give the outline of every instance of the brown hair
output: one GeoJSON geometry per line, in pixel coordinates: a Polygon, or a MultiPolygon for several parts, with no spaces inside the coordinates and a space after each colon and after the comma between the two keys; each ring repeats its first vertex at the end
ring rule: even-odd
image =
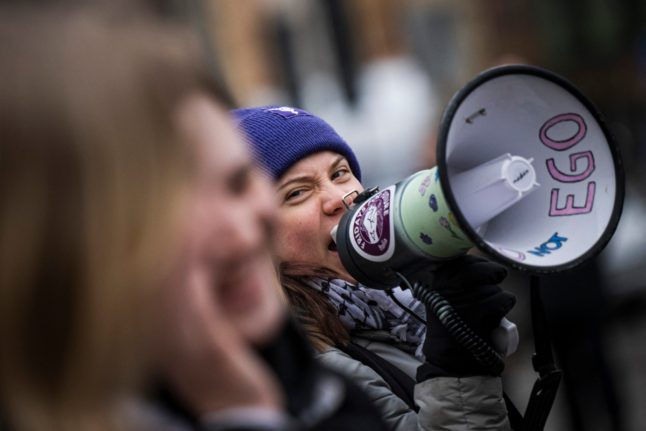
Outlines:
{"type": "Polygon", "coordinates": [[[198,88],[201,74],[193,50],[182,34],[157,24],[139,22],[117,23],[111,16],[94,11],[0,9],[0,68],[0,222],[0,404],[4,419],[13,430],[110,429],[111,416],[123,394],[132,392],[145,361],[145,343],[152,314],[148,307],[171,259],[181,201],[187,178],[188,146],[178,144],[172,122],[178,101],[198,88]]]}
{"type": "Polygon", "coordinates": [[[350,341],[350,333],[341,321],[335,308],[325,294],[306,284],[305,278],[319,278],[326,279],[339,277],[331,270],[306,264],[282,263],[279,269],[281,284],[290,304],[292,311],[297,319],[304,328],[310,340],[316,351],[321,352],[332,346],[346,346],[350,341]]]}

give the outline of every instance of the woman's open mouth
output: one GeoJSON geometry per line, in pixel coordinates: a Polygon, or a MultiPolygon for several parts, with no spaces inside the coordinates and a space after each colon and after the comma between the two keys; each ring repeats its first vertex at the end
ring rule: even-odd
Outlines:
{"type": "Polygon", "coordinates": [[[334,252],[338,252],[336,244],[334,241],[330,241],[330,243],[328,245],[328,250],[334,252]]]}

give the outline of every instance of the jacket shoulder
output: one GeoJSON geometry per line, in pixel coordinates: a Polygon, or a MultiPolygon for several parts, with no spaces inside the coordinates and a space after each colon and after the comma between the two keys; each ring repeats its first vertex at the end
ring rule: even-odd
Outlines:
{"type": "Polygon", "coordinates": [[[418,428],[416,412],[410,409],[406,403],[394,393],[386,381],[372,369],[359,361],[354,359],[344,352],[336,348],[331,348],[324,352],[317,354],[318,359],[326,366],[350,378],[362,389],[379,410],[389,429],[394,431],[413,430],[418,428]]]}
{"type": "Polygon", "coordinates": [[[423,362],[412,355],[389,343],[382,342],[371,339],[360,337],[353,337],[352,341],[355,343],[376,354],[396,367],[415,380],[417,369],[423,362]]]}

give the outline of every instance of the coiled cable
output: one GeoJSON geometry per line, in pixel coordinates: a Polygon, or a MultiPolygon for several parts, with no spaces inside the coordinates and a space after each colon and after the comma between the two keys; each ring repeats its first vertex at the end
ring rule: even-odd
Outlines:
{"type": "Polygon", "coordinates": [[[490,371],[492,375],[500,375],[504,368],[504,362],[502,356],[468,326],[459,315],[452,306],[440,293],[426,285],[417,281],[411,284],[403,274],[396,272],[397,275],[402,281],[412,292],[414,296],[425,304],[436,315],[438,319],[459,344],[469,351],[480,364],[490,371]]]}

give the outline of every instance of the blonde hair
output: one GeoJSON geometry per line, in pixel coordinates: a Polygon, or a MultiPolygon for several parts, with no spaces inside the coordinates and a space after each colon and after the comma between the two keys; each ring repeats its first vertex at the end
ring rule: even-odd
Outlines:
{"type": "Polygon", "coordinates": [[[11,430],[108,429],[119,400],[136,387],[145,359],[145,342],[152,314],[148,306],[170,263],[189,156],[187,146],[178,144],[172,122],[177,102],[199,86],[199,69],[192,49],[178,33],[156,24],[134,22],[117,24],[110,15],[94,12],[4,10],[0,12],[0,183],[0,409],[11,430]]]}

